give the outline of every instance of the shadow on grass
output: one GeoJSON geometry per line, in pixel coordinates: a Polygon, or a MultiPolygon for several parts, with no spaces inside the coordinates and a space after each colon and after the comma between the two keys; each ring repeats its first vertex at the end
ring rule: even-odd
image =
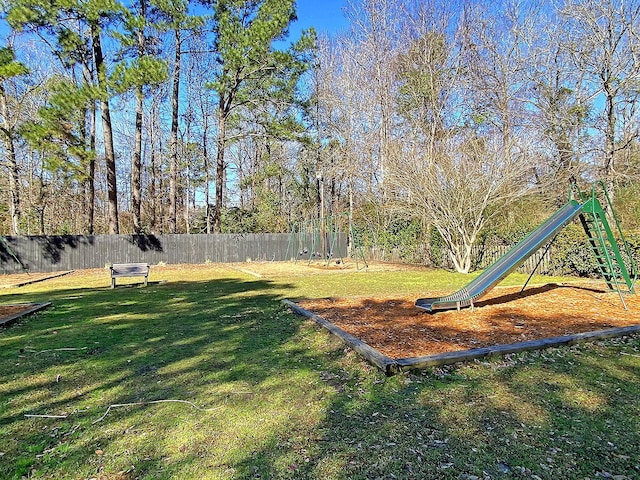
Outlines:
{"type": "MultiPolygon", "coordinates": [[[[307,348],[287,345],[298,330],[300,319],[289,315],[281,304],[279,290],[290,287],[265,280],[245,281],[231,277],[208,281],[180,282],[140,287],[58,290],[46,296],[55,304],[50,311],[28,319],[0,333],[0,358],[4,367],[0,373],[0,436],[15,439],[0,449],[3,454],[0,478],[17,478],[32,473],[33,469],[60,477],[71,473],[88,477],[97,474],[105,458],[96,456],[95,449],[107,450],[110,443],[122,448],[124,429],[117,425],[142,423],[147,409],[140,406],[115,410],[94,427],[90,425],[112,404],[147,402],[168,399],[188,400],[202,408],[251,410],[250,405],[262,408],[263,397],[256,403],[254,396],[284,395],[287,385],[272,380],[299,370],[305,371],[321,361],[307,348]],[[68,419],[26,419],[25,414],[69,415],[68,419]]],[[[163,448],[136,438],[140,444],[127,461],[137,464],[135,476],[146,470],[154,479],[163,472],[180,471],[188,461],[183,459],[167,465],[163,458],[171,455],[153,453],[163,448]]],[[[155,435],[181,427],[174,422],[152,416],[150,431],[155,435]]],[[[168,405],[168,409],[190,417],[213,415],[182,405],[168,405]]],[[[40,294],[3,295],[3,301],[30,301],[44,296],[40,294]]],[[[185,447],[176,457],[187,457],[189,448],[185,447]]],[[[185,434],[184,443],[188,445],[190,436],[185,434]]],[[[121,465],[124,471],[131,465],[121,465]]]]}
{"type": "Polygon", "coordinates": [[[640,472],[636,449],[640,438],[640,422],[636,413],[639,407],[640,365],[632,358],[619,355],[618,350],[638,351],[640,340],[625,340],[612,347],[586,345],[564,349],[515,355],[503,360],[432,370],[423,374],[374,380],[350,370],[322,372],[322,377],[335,391],[325,419],[315,430],[319,437],[311,439],[293,439],[287,447],[305,454],[296,456],[267,449],[246,460],[246,468],[254,466],[257,478],[361,479],[384,478],[412,479],[593,478],[637,479],[640,472]]]}
{"type": "MultiPolygon", "coordinates": [[[[47,296],[55,308],[0,333],[0,452],[0,477],[101,478],[277,478],[308,479],[431,478],[580,478],[621,474],[635,479],[640,471],[635,450],[639,442],[640,340],[632,339],[612,345],[591,345],[523,354],[499,360],[387,378],[366,365],[323,332],[284,309],[278,300],[289,285],[260,280],[221,279],[178,283],[135,288],[59,290],[47,296]],[[117,409],[95,424],[110,404],[171,399],[190,400],[205,412],[184,404],[140,405],[117,409]],[[25,419],[30,414],[68,414],[66,419],[25,419]]],[[[20,294],[19,301],[44,300],[42,294],[20,294]]]]}

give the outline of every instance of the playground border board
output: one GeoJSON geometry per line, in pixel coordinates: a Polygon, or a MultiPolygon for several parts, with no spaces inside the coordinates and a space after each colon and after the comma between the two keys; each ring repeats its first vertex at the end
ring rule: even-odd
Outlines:
{"type": "Polygon", "coordinates": [[[0,285],[0,288],[17,288],[35,283],[37,283],[56,278],[70,274],[74,272],[74,270],[67,270],[69,271],[56,272],[40,274],[37,274],[33,277],[28,277],[24,280],[20,280],[16,282],[3,285],[0,285]]]}
{"type": "Polygon", "coordinates": [[[46,308],[50,306],[52,302],[46,302],[42,303],[36,303],[14,304],[10,304],[13,306],[32,306],[27,309],[15,314],[1,320],[0,321],[0,327],[4,327],[8,326],[13,323],[20,318],[26,316],[30,315],[46,308]]]}
{"type": "Polygon", "coordinates": [[[636,334],[640,333],[640,325],[621,327],[521,342],[471,349],[407,358],[393,359],[384,355],[369,345],[323,318],[301,307],[291,300],[284,299],[283,303],[296,313],[312,320],[338,337],[345,343],[388,376],[409,370],[415,370],[473,360],[481,358],[542,349],[559,346],[568,345],[636,334]]]}

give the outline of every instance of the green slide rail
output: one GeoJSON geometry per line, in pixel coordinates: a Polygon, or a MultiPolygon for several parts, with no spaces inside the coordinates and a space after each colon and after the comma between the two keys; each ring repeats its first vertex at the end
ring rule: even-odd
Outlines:
{"type": "Polygon", "coordinates": [[[637,270],[631,250],[626,240],[606,187],[602,180],[593,184],[589,195],[585,195],[575,183],[571,186],[570,198],[575,191],[583,206],[582,212],[579,217],[600,271],[609,289],[617,292],[625,309],[627,308],[624,298],[624,294],[635,294],[634,286],[637,279],[637,270]],[[616,237],[607,218],[607,211],[610,212],[610,217],[615,227],[616,237]],[[602,206],[606,204],[606,210],[602,206]]]}

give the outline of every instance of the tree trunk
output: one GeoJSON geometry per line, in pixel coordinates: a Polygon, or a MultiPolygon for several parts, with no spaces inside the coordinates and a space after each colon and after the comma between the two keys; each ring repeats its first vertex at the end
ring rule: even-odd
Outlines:
{"type": "Polygon", "coordinates": [[[354,245],[353,232],[353,224],[354,206],[353,183],[353,179],[350,177],[348,189],[349,190],[348,195],[349,212],[348,223],[347,256],[351,257],[355,254],[356,255],[358,254],[353,252],[354,245]]]}
{"type": "Polygon", "coordinates": [[[45,210],[46,206],[45,202],[46,190],[45,192],[44,171],[44,160],[41,156],[40,165],[40,170],[38,180],[39,189],[37,203],[38,221],[38,225],[39,235],[45,235],[45,210]]]}
{"type": "MultiPolygon", "coordinates": [[[[96,111],[95,104],[92,104],[85,112],[82,132],[85,144],[90,154],[88,160],[85,183],[85,199],[86,221],[86,232],[90,235],[94,235],[95,219],[95,155],[96,123],[96,111]],[[87,122],[88,124],[88,133],[87,130],[87,122]]],[[[93,75],[87,60],[82,65],[83,81],[88,85],[92,85],[94,81],[93,75]]]]}
{"type": "MultiPolygon", "coordinates": [[[[138,85],[136,92],[135,138],[134,150],[132,158],[131,173],[131,198],[133,214],[133,223],[134,233],[139,234],[142,232],[141,212],[141,179],[142,157],[142,137],[144,100],[143,85],[138,85]]],[[[140,26],[137,30],[136,34],[137,40],[137,54],[140,59],[145,55],[146,45],[146,40],[144,30],[144,26],[140,26]]],[[[140,15],[141,19],[146,19],[146,0],[140,0],[140,15]]]]}
{"type": "MultiPolygon", "coordinates": [[[[186,184],[184,190],[184,210],[183,214],[185,225],[185,234],[191,234],[190,213],[191,189],[191,156],[188,152],[184,157],[185,176],[186,184]]],[[[187,146],[191,140],[191,128],[194,115],[190,105],[185,115],[186,119],[185,132],[185,137],[187,146]]],[[[193,196],[195,199],[195,192],[193,196]]]]}
{"type": "Polygon", "coordinates": [[[210,198],[209,185],[210,179],[209,172],[208,149],[208,117],[204,111],[203,114],[203,128],[202,137],[203,159],[203,166],[205,174],[205,206],[206,228],[206,233],[210,234],[212,230],[210,206],[210,198]]]}
{"type": "Polygon", "coordinates": [[[172,91],[172,119],[170,139],[170,153],[171,157],[170,164],[170,201],[169,224],[170,233],[177,233],[177,180],[178,158],[178,151],[177,147],[178,139],[179,92],[180,76],[181,48],[181,40],[180,31],[177,27],[175,30],[175,60],[172,91]]]}
{"type": "Polygon", "coordinates": [[[19,179],[19,174],[12,129],[9,122],[8,100],[6,92],[0,84],[0,113],[2,116],[2,125],[3,141],[9,170],[10,210],[12,229],[13,235],[20,235],[20,219],[21,215],[20,204],[19,179]]]}
{"type": "MultiPolygon", "coordinates": [[[[87,215],[88,229],[88,234],[93,236],[95,228],[95,174],[96,160],[94,155],[91,154],[88,165],[88,186],[87,193],[88,197],[87,201],[88,209],[87,215]]],[[[90,152],[95,152],[96,128],[96,111],[95,106],[92,106],[90,110],[90,125],[89,142],[90,152]]]]}
{"type": "Polygon", "coordinates": [[[223,198],[223,191],[225,171],[224,157],[225,153],[226,121],[226,114],[223,109],[223,101],[221,98],[220,104],[217,147],[216,164],[216,201],[214,207],[214,224],[213,229],[214,233],[221,233],[221,218],[223,198]]]}
{"type": "Polygon", "coordinates": [[[615,93],[611,91],[611,86],[606,82],[604,86],[605,98],[606,121],[605,144],[605,154],[602,172],[603,180],[607,188],[612,203],[614,199],[614,166],[615,144],[616,112],[615,114],[615,93]]]}
{"type": "Polygon", "coordinates": [[[99,91],[102,97],[100,99],[105,159],[107,178],[108,200],[108,226],[110,234],[119,234],[119,221],[117,197],[117,184],[116,167],[112,127],[108,98],[107,78],[100,38],[100,34],[97,25],[91,25],[91,29],[95,66],[97,73],[99,91]]]}
{"type": "Polygon", "coordinates": [[[15,151],[14,143],[12,138],[10,138],[4,147],[6,147],[9,166],[9,185],[11,200],[10,211],[13,235],[20,235],[20,220],[21,216],[19,184],[19,174],[15,151]]]}
{"type": "MultiPolygon", "coordinates": [[[[186,174],[186,179],[185,198],[184,213],[185,229],[185,233],[190,234],[189,208],[190,206],[190,191],[191,187],[190,176],[190,166],[187,162],[186,169],[187,169],[186,174]]],[[[189,138],[189,135],[186,137],[189,138]]]]}
{"type": "Polygon", "coordinates": [[[155,233],[158,226],[158,195],[160,190],[159,186],[160,182],[159,178],[161,174],[161,168],[159,164],[159,160],[156,136],[156,128],[158,116],[158,111],[156,97],[154,97],[152,103],[149,121],[150,164],[150,175],[151,177],[149,186],[150,208],[149,228],[151,232],[155,233]]]}
{"type": "Polygon", "coordinates": [[[139,234],[142,232],[141,212],[141,172],[142,136],[143,112],[143,103],[144,99],[142,86],[139,86],[136,93],[136,97],[135,134],[134,153],[133,151],[131,170],[131,196],[133,215],[133,223],[134,233],[139,234]]]}
{"type": "Polygon", "coordinates": [[[157,219],[156,196],[157,196],[156,189],[157,176],[156,165],[155,143],[154,126],[150,125],[149,137],[150,149],[150,181],[149,186],[150,210],[149,227],[152,233],[155,233],[157,219]]]}

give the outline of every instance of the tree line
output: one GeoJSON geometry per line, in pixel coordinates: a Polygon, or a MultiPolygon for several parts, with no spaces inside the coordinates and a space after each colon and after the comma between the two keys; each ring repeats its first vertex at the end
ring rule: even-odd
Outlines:
{"type": "Polygon", "coordinates": [[[437,235],[456,271],[467,272],[472,266],[472,246],[490,230],[521,229],[527,232],[565,202],[570,184],[575,181],[585,186],[596,179],[603,179],[628,220],[638,221],[638,96],[640,92],[640,2],[625,0],[501,1],[363,0],[350,12],[350,31],[318,41],[320,64],[317,81],[319,134],[323,167],[346,203],[369,198],[367,217],[378,235],[407,228],[407,218],[417,222],[424,237],[437,235]]]}
{"type": "Polygon", "coordinates": [[[352,0],[344,7],[349,26],[345,31],[317,36],[313,29],[292,40],[288,31],[297,18],[294,0],[211,0],[195,3],[179,0],[137,0],[127,3],[114,0],[9,0],[4,15],[12,30],[0,52],[0,141],[2,149],[1,232],[17,234],[89,233],[191,233],[287,231],[294,221],[349,211],[366,229],[371,241],[401,230],[425,237],[438,235],[457,271],[471,269],[471,248],[487,230],[540,220],[565,201],[570,182],[603,179],[629,219],[638,219],[638,96],[640,92],[640,2],[633,0],[565,0],[561,2],[512,0],[352,0]]]}
{"type": "Polygon", "coordinates": [[[221,232],[227,205],[226,184],[233,166],[233,176],[250,176],[244,165],[249,154],[255,164],[270,155],[277,156],[288,142],[307,143],[303,126],[306,95],[301,89],[301,78],[310,64],[315,39],[313,31],[305,32],[294,42],[287,42],[289,24],[296,19],[295,1],[269,0],[256,1],[216,0],[196,4],[181,0],[102,1],[18,0],[8,2],[4,18],[13,30],[0,54],[0,66],[3,163],[7,181],[3,212],[12,233],[51,233],[188,232],[192,231],[221,232]],[[251,151],[243,151],[241,143],[251,141],[251,151]]]}

